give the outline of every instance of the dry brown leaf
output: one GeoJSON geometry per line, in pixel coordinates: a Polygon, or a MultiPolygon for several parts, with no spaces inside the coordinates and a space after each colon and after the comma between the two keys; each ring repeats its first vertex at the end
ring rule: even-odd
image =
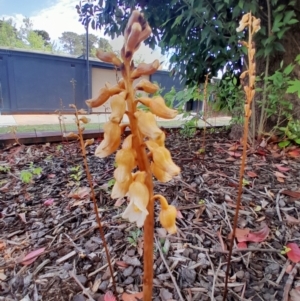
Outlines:
{"type": "Polygon", "coordinates": [[[283,178],[279,177],[277,177],[277,181],[281,183],[284,183],[285,181],[283,178]]]}
{"type": "Polygon", "coordinates": [[[293,198],[298,199],[300,198],[300,192],[296,191],[285,190],[281,192],[282,194],[287,195],[293,198]]]}
{"type": "Polygon", "coordinates": [[[255,172],[251,171],[248,171],[247,174],[248,176],[253,178],[258,176],[255,172]]]}
{"type": "Polygon", "coordinates": [[[276,171],[275,170],[274,175],[278,178],[286,178],[287,176],[280,172],[276,171]]]}
{"type": "Polygon", "coordinates": [[[299,224],[300,222],[300,220],[293,217],[294,216],[289,215],[285,212],[284,212],[286,219],[287,222],[291,224],[299,224]]]}
{"type": "Polygon", "coordinates": [[[91,190],[89,187],[80,187],[82,188],[78,188],[75,192],[69,192],[71,193],[67,196],[75,199],[82,199],[86,198],[89,194],[91,190]]]}

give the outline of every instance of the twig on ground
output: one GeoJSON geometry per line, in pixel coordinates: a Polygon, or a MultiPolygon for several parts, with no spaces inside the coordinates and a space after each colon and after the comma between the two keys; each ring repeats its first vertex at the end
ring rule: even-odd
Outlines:
{"type": "Polygon", "coordinates": [[[279,284],[281,281],[283,277],[286,272],[286,270],[288,266],[289,264],[290,266],[290,262],[288,259],[283,267],[281,272],[278,277],[276,281],[276,284],[279,284]]]}
{"type": "Polygon", "coordinates": [[[279,203],[280,195],[284,189],[280,189],[276,197],[276,211],[280,222],[282,222],[282,217],[280,211],[279,203]]]}
{"type": "Polygon", "coordinates": [[[300,267],[300,263],[297,263],[294,267],[289,275],[289,276],[284,287],[283,301],[288,301],[289,297],[289,293],[295,276],[296,276],[298,268],[300,267]]]}
{"type": "Polygon", "coordinates": [[[169,273],[176,290],[181,301],[184,301],[183,297],[182,297],[180,289],[177,284],[176,280],[173,275],[164,256],[164,255],[158,242],[156,237],[153,238],[155,238],[155,242],[158,249],[161,257],[169,273]]]}
{"type": "Polygon", "coordinates": [[[74,272],[73,271],[69,271],[69,275],[73,278],[80,287],[81,288],[84,295],[88,297],[88,300],[93,301],[94,301],[96,300],[92,298],[89,292],[89,289],[85,288],[81,283],[74,272]]]}

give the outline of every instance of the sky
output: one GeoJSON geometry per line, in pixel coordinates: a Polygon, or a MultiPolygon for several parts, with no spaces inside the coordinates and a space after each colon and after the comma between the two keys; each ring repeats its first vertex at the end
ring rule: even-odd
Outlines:
{"type": "MultiPolygon", "coordinates": [[[[44,30],[48,32],[52,41],[56,41],[58,44],[58,39],[63,31],[72,31],[80,34],[85,33],[84,27],[78,20],[78,16],[75,7],[79,2],[79,0],[0,0],[0,18],[5,19],[12,18],[18,28],[21,26],[24,17],[29,17],[33,24],[33,29],[44,30]]],[[[161,61],[165,60],[159,50],[153,51],[144,45],[142,45],[136,54],[138,58],[141,57],[147,62],[151,62],[155,59],[159,59],[161,61]]],[[[120,37],[110,42],[114,50],[118,50],[121,48],[124,38],[120,37]]],[[[104,37],[100,32],[90,29],[90,33],[104,37]]],[[[111,38],[104,36],[109,40],[111,38]]]]}

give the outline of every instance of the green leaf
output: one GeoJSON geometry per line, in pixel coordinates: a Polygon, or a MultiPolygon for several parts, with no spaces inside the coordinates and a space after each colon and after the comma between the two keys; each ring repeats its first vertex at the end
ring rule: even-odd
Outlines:
{"type": "Polygon", "coordinates": [[[300,22],[296,19],[292,19],[287,22],[288,25],[292,25],[297,23],[300,22]]]}
{"type": "Polygon", "coordinates": [[[290,143],[290,141],[283,141],[281,142],[277,145],[281,148],[287,147],[290,143]]]}
{"type": "Polygon", "coordinates": [[[289,86],[286,92],[289,93],[298,93],[298,97],[300,98],[300,80],[291,80],[293,81],[288,81],[289,86]]]}
{"type": "Polygon", "coordinates": [[[289,64],[283,71],[283,72],[285,75],[289,75],[293,70],[295,66],[293,64],[289,64]]]}
{"type": "Polygon", "coordinates": [[[295,17],[295,12],[291,10],[292,11],[287,11],[284,16],[283,23],[286,24],[291,20],[294,15],[295,17]]]}
{"type": "Polygon", "coordinates": [[[294,140],[296,142],[294,143],[300,144],[300,138],[298,138],[294,140]]]}

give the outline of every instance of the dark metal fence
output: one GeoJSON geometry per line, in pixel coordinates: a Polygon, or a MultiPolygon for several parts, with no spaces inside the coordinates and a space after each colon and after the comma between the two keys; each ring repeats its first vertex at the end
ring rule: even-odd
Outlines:
{"type": "MultiPolygon", "coordinates": [[[[6,49],[0,49],[0,112],[6,114],[35,113],[54,113],[55,110],[62,109],[65,113],[69,111],[68,104],[75,103],[79,108],[86,107],[84,100],[88,98],[87,84],[86,77],[86,61],[80,58],[76,58],[40,53],[6,49]]],[[[177,91],[182,87],[178,79],[170,77],[169,73],[165,71],[159,71],[151,76],[151,80],[159,82],[166,92],[170,90],[173,85],[177,91]]],[[[90,61],[90,66],[107,69],[114,69],[110,65],[100,62],[90,61]]]]}

